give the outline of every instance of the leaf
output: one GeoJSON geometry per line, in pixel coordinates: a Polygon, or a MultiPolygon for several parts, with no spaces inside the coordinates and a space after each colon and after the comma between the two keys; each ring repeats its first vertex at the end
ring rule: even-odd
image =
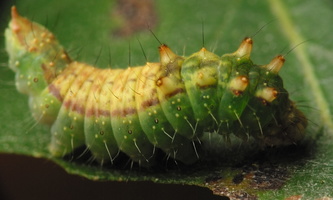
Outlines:
{"type": "MultiPolygon", "coordinates": [[[[333,4],[327,1],[299,1],[288,2],[280,0],[260,1],[256,2],[243,0],[237,1],[213,0],[208,3],[193,0],[185,1],[169,0],[171,1],[155,1],[155,7],[157,24],[152,29],[155,35],[179,54],[189,55],[202,47],[202,22],[204,26],[204,44],[206,48],[220,55],[236,50],[241,40],[246,36],[254,37],[253,61],[259,64],[268,62],[278,53],[286,54],[287,61],[281,73],[286,87],[295,101],[308,116],[310,123],[307,133],[309,137],[299,146],[262,151],[251,147],[234,152],[228,151],[219,152],[224,160],[218,163],[201,163],[181,170],[172,170],[159,172],[146,170],[105,169],[87,164],[78,163],[50,157],[47,148],[50,139],[48,127],[36,124],[29,113],[27,97],[16,92],[14,85],[14,73],[3,67],[0,76],[2,94],[0,100],[0,104],[3,109],[0,119],[1,130],[0,135],[0,152],[26,155],[47,158],[57,163],[70,173],[79,175],[95,180],[112,180],[116,181],[129,180],[148,180],[159,183],[170,183],[196,185],[211,188],[216,195],[228,195],[232,198],[246,196],[250,198],[271,199],[284,199],[289,197],[311,199],[333,196],[332,192],[333,154],[332,136],[333,124],[332,119],[333,95],[331,88],[333,71],[329,68],[333,63],[332,52],[331,21],[322,19],[333,19],[333,4]]],[[[157,48],[159,44],[150,32],[144,31],[125,37],[114,36],[113,32],[124,24],[124,19],[115,14],[116,1],[70,1],[60,0],[56,2],[51,1],[47,3],[41,0],[21,1],[17,0],[16,5],[21,14],[47,26],[72,55],[81,61],[107,68],[110,61],[113,67],[127,67],[129,58],[128,47],[130,42],[131,65],[143,65],[146,61],[136,37],[142,44],[148,61],[158,61],[157,48]],[[112,56],[110,60],[109,48],[112,56]]],[[[0,53],[0,64],[6,63],[6,54],[0,53]]],[[[0,20],[4,22],[9,21],[9,9],[4,11],[6,20],[0,20]]],[[[5,29],[6,23],[2,23],[0,31],[5,29]]]]}

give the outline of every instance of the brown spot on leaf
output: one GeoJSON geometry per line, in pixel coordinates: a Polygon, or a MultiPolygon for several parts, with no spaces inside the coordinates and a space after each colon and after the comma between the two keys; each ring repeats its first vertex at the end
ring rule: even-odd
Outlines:
{"type": "Polygon", "coordinates": [[[221,179],[223,178],[221,176],[217,174],[217,175],[210,176],[205,179],[205,180],[207,183],[210,182],[216,182],[221,179]]]}
{"type": "Polygon", "coordinates": [[[225,170],[218,175],[213,175],[216,177],[220,177],[215,179],[207,178],[206,181],[206,186],[212,190],[214,194],[222,196],[226,196],[232,199],[248,199],[250,200],[259,198],[257,196],[258,192],[266,190],[276,190],[282,187],[289,176],[288,172],[285,167],[276,166],[267,164],[254,164],[250,165],[246,165],[238,168],[232,168],[228,170],[225,170]]]}
{"type": "Polygon", "coordinates": [[[116,7],[113,13],[114,16],[122,21],[123,21],[122,26],[113,32],[113,35],[120,37],[124,37],[132,35],[137,32],[151,28],[155,27],[157,20],[157,16],[155,8],[154,1],[152,0],[117,0],[116,7]]]}
{"type": "Polygon", "coordinates": [[[233,179],[233,183],[238,184],[239,184],[243,181],[244,177],[244,175],[242,174],[239,174],[235,175],[233,179]]]}

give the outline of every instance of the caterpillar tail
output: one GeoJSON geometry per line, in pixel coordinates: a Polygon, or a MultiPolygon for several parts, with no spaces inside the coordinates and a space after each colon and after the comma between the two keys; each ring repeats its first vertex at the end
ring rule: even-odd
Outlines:
{"type": "Polygon", "coordinates": [[[61,104],[61,103],[52,97],[48,99],[49,103],[39,103],[50,93],[48,90],[49,86],[64,69],[72,62],[64,49],[52,33],[43,26],[29,20],[19,15],[19,13],[14,5],[11,9],[11,14],[12,18],[9,23],[9,27],[5,30],[5,38],[6,50],[9,56],[9,66],[15,73],[15,84],[18,91],[29,96],[29,103],[32,114],[37,121],[49,124],[53,122],[61,104]],[[50,107],[51,103],[54,106],[50,107]]]}
{"type": "Polygon", "coordinates": [[[5,42],[7,51],[9,55],[9,67],[16,73],[15,82],[18,91],[31,96],[39,95],[43,89],[49,85],[63,70],[71,60],[63,48],[58,42],[53,34],[44,27],[27,19],[22,17],[19,15],[15,6],[13,6],[11,10],[12,19],[9,24],[9,28],[6,29],[5,34],[6,41],[5,42]]]}

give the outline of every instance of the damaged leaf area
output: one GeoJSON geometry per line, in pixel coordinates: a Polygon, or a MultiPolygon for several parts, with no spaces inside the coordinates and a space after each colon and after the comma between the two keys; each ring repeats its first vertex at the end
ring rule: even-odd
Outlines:
{"type": "MultiPolygon", "coordinates": [[[[309,141],[297,147],[292,147],[280,149],[267,149],[264,151],[253,152],[245,158],[243,158],[243,162],[238,161],[234,162],[231,160],[225,160],[230,166],[222,167],[223,170],[214,169],[212,174],[210,176],[206,177],[204,186],[212,190],[215,195],[226,196],[232,199],[261,199],[263,194],[281,190],[292,179],[293,175],[301,165],[303,167],[307,160],[312,159],[313,154],[315,153],[316,145],[309,141]]],[[[230,156],[236,158],[240,154],[235,155],[231,154],[230,156]]]]}
{"type": "Polygon", "coordinates": [[[244,166],[239,169],[226,169],[218,175],[206,179],[206,186],[212,190],[214,194],[222,196],[227,196],[233,199],[258,199],[257,194],[259,191],[272,190],[276,190],[281,188],[285,183],[290,175],[290,173],[285,167],[271,166],[266,166],[261,164],[259,165],[244,166]]]}

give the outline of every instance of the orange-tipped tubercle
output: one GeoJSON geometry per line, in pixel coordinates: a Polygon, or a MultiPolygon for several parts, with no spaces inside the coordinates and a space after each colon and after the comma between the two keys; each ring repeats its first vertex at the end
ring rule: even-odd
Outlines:
{"type": "Polygon", "coordinates": [[[247,37],[242,41],[242,42],[240,46],[236,52],[233,53],[235,54],[239,57],[245,57],[249,58],[252,50],[253,44],[253,40],[251,38],[247,37]]]}
{"type": "Polygon", "coordinates": [[[272,61],[264,67],[268,68],[266,69],[276,74],[279,72],[283,65],[285,61],[284,57],[281,55],[276,56],[273,60],[272,58],[272,61]]]}

